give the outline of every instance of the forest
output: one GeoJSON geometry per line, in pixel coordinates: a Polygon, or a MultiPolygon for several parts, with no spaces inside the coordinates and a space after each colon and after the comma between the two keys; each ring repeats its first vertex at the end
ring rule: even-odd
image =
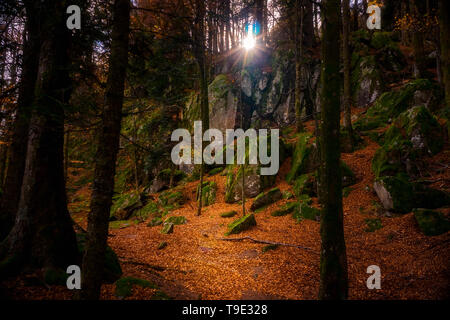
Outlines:
{"type": "Polygon", "coordinates": [[[0,5],[0,300],[429,300],[450,299],[450,0],[1,0],[0,5]]]}

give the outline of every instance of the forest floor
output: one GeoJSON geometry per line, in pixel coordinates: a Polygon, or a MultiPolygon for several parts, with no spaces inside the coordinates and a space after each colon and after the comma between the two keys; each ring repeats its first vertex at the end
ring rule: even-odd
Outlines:
{"type": "MultiPolygon", "coordinates": [[[[122,229],[111,229],[108,242],[118,255],[124,275],[150,280],[155,283],[173,299],[317,299],[319,290],[320,222],[305,220],[298,223],[290,216],[274,217],[270,214],[288,200],[283,199],[256,213],[257,226],[231,238],[250,237],[256,239],[298,245],[306,248],[283,246],[263,253],[264,244],[247,241],[222,241],[228,224],[236,218],[222,218],[219,214],[232,210],[242,213],[241,204],[226,204],[224,200],[226,176],[216,175],[205,179],[215,181],[218,186],[216,203],[204,208],[200,216],[196,216],[195,192],[198,181],[185,184],[183,190],[187,203],[170,214],[187,217],[187,224],[175,226],[173,234],[160,234],[160,227],[148,227],[146,223],[135,224],[122,229]],[[156,249],[163,240],[169,245],[162,250],[156,249]]],[[[344,227],[348,260],[349,299],[449,299],[450,252],[449,247],[450,233],[428,238],[420,232],[412,213],[387,217],[373,189],[374,176],[371,169],[372,158],[379,145],[364,136],[365,147],[350,154],[342,154],[342,158],[355,173],[357,180],[347,197],[343,197],[344,227]],[[369,290],[365,284],[369,275],[366,271],[369,265],[378,265],[381,270],[381,290],[369,290]],[[367,224],[365,220],[371,218],[381,218],[382,228],[373,232],[366,232],[367,224]]],[[[23,277],[8,283],[13,298],[40,299],[70,299],[73,293],[61,286],[46,287],[25,285],[23,277]]],[[[450,166],[450,150],[447,144],[444,151],[429,160],[429,168],[450,166]]],[[[434,187],[450,190],[450,174],[448,169],[433,174],[434,187]]],[[[291,186],[285,182],[285,176],[291,166],[289,159],[281,166],[276,185],[283,191],[291,190],[291,186]]],[[[155,289],[134,288],[133,295],[127,299],[151,299],[155,289]]],[[[85,209],[73,214],[74,220],[86,229],[86,221],[88,197],[84,197],[85,209]]],[[[117,299],[114,295],[114,285],[104,285],[102,289],[102,299],[117,299]]],[[[248,211],[253,200],[249,198],[245,205],[248,211]]],[[[80,189],[78,195],[87,192],[80,189]]],[[[317,198],[312,205],[317,206],[317,198]]],[[[306,127],[311,128],[311,122],[306,127]]]]}

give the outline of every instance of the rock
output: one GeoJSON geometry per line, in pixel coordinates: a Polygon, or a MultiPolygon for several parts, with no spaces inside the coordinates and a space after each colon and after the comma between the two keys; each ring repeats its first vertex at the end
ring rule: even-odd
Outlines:
{"type": "Polygon", "coordinates": [[[250,209],[253,211],[274,203],[279,200],[282,199],[282,194],[279,188],[275,188],[273,189],[272,189],[266,193],[262,193],[257,196],[252,204],[250,209]]]}
{"type": "Polygon", "coordinates": [[[317,221],[321,220],[320,219],[321,212],[318,208],[311,207],[304,203],[300,203],[296,208],[296,209],[293,214],[293,218],[297,220],[297,222],[299,222],[305,219],[317,221]]]}
{"type": "Polygon", "coordinates": [[[295,106],[294,101],[293,94],[289,94],[285,100],[281,102],[276,110],[273,114],[273,117],[275,121],[280,127],[285,126],[291,125],[291,124],[295,123],[296,118],[295,115],[295,106]]]}
{"type": "Polygon", "coordinates": [[[160,250],[165,249],[163,248],[167,247],[167,243],[166,241],[162,241],[158,246],[157,249],[160,250]]]}
{"type": "Polygon", "coordinates": [[[424,209],[414,209],[414,216],[416,220],[421,231],[427,236],[434,236],[442,234],[448,232],[450,229],[450,220],[441,213],[441,212],[424,209]]]}
{"type": "Polygon", "coordinates": [[[184,204],[185,200],[183,195],[181,192],[177,191],[173,191],[167,190],[169,191],[165,191],[159,195],[158,201],[161,205],[165,207],[169,206],[173,207],[177,207],[183,204],[184,204]]]}
{"type": "Polygon", "coordinates": [[[310,144],[309,139],[310,141],[311,135],[308,133],[299,133],[298,136],[294,151],[292,158],[292,162],[291,169],[287,175],[286,180],[290,183],[294,181],[294,179],[303,174],[313,172],[317,167],[319,163],[317,157],[318,157],[317,150],[315,144],[310,144]]]}
{"type": "Polygon", "coordinates": [[[169,234],[173,233],[174,227],[174,223],[164,223],[163,228],[161,231],[162,234],[169,234]]]}
{"type": "Polygon", "coordinates": [[[296,208],[298,205],[298,203],[296,202],[289,202],[281,207],[281,208],[273,212],[272,213],[271,215],[276,217],[281,216],[283,216],[293,212],[296,208]]]}
{"type": "Polygon", "coordinates": [[[383,90],[382,82],[381,78],[380,69],[379,69],[374,56],[365,56],[360,59],[359,63],[352,76],[353,80],[354,92],[354,98],[355,104],[359,107],[364,107],[369,105],[373,103],[379,97],[383,90]]]}
{"type": "Polygon", "coordinates": [[[116,282],[115,293],[116,296],[123,299],[132,295],[132,292],[133,286],[139,286],[144,288],[148,288],[157,289],[157,286],[146,280],[130,277],[125,277],[120,279],[116,282]]]}
{"type": "Polygon", "coordinates": [[[110,211],[111,220],[128,220],[134,213],[136,211],[144,206],[143,201],[143,195],[138,192],[130,192],[132,193],[122,194],[114,198],[113,204],[110,211]]]}
{"type": "Polygon", "coordinates": [[[148,227],[152,227],[160,225],[163,223],[161,218],[159,217],[154,217],[147,225],[148,227]]]}
{"type": "Polygon", "coordinates": [[[343,161],[341,161],[341,169],[342,183],[342,187],[344,188],[352,185],[356,183],[356,178],[353,172],[347,164],[343,161]]]}
{"type": "MultiPolygon", "coordinates": [[[[208,87],[208,94],[210,109],[210,128],[220,129],[224,134],[227,129],[234,129],[238,127],[240,122],[238,118],[239,101],[237,92],[227,75],[219,74],[208,87]]],[[[194,119],[195,120],[201,119],[200,118],[194,119]]]]}
{"type": "Polygon", "coordinates": [[[408,182],[402,179],[395,177],[382,177],[375,180],[374,185],[374,189],[381,202],[383,206],[386,210],[401,213],[407,213],[411,211],[413,207],[414,195],[412,185],[408,182]]]}
{"type": "Polygon", "coordinates": [[[225,212],[221,214],[220,213],[220,217],[226,218],[235,216],[237,213],[237,212],[233,210],[234,211],[225,212]]]}
{"type": "Polygon", "coordinates": [[[227,236],[233,234],[237,234],[250,228],[253,226],[256,226],[256,222],[254,214],[247,214],[247,215],[230,223],[228,226],[229,231],[225,234],[227,236]]]}
{"type": "Polygon", "coordinates": [[[315,176],[312,174],[304,174],[296,178],[293,184],[293,188],[294,194],[298,197],[299,197],[304,194],[313,196],[315,192],[314,189],[315,176]]]}
{"type": "Polygon", "coordinates": [[[419,183],[410,183],[405,178],[388,176],[375,179],[374,189],[383,205],[384,209],[400,213],[408,213],[414,208],[422,208],[433,209],[445,206],[450,205],[450,195],[443,191],[429,188],[419,183]]]}
{"type": "Polygon", "coordinates": [[[186,223],[187,221],[187,219],[183,216],[170,216],[172,217],[168,217],[164,222],[164,224],[173,223],[171,224],[177,225],[181,225],[186,223]]]}
{"type": "MultiPolygon", "coordinates": [[[[205,182],[203,183],[202,192],[202,203],[205,207],[215,203],[217,188],[217,184],[214,182],[205,182]]],[[[197,194],[196,198],[198,202],[199,193],[199,189],[200,185],[198,185],[197,188],[197,194]]]]}
{"type": "MultiPolygon", "coordinates": [[[[172,174],[172,169],[165,169],[161,171],[160,171],[154,179],[149,189],[149,193],[156,193],[168,188],[170,185],[170,181],[172,174]]],[[[175,184],[185,177],[185,173],[183,171],[179,170],[175,170],[173,173],[173,179],[172,183],[175,184]]]]}

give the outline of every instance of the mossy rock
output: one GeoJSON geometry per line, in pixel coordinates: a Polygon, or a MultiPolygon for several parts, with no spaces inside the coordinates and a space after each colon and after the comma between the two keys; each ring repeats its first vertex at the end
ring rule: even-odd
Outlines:
{"type": "Polygon", "coordinates": [[[421,231],[427,236],[434,236],[442,234],[448,232],[450,229],[450,220],[446,217],[441,212],[424,209],[414,209],[414,216],[416,220],[421,231]]]}
{"type": "Polygon", "coordinates": [[[213,176],[218,174],[222,172],[225,169],[222,167],[219,167],[215,168],[209,171],[208,174],[209,176],[213,176]]]}
{"type": "Polygon", "coordinates": [[[164,223],[163,228],[161,231],[162,234],[169,234],[173,233],[174,229],[174,224],[172,223],[164,223]]]}
{"type": "Polygon", "coordinates": [[[168,245],[166,241],[161,241],[157,248],[159,250],[165,249],[164,248],[168,245]]]}
{"type": "Polygon", "coordinates": [[[148,227],[152,227],[161,225],[163,222],[161,218],[159,217],[154,217],[147,225],[148,227]]]}
{"type": "Polygon", "coordinates": [[[226,236],[233,234],[237,234],[243,231],[250,229],[252,226],[256,226],[256,220],[254,214],[247,214],[247,215],[234,221],[228,225],[228,232],[225,233],[226,236]]]}
{"type": "Polygon", "coordinates": [[[273,203],[274,203],[279,200],[282,199],[282,194],[279,188],[274,188],[265,193],[264,192],[257,196],[252,204],[250,209],[253,211],[258,210],[256,209],[262,208],[273,203]]]}
{"type": "Polygon", "coordinates": [[[129,219],[131,220],[123,220],[111,221],[109,224],[109,229],[121,229],[126,228],[131,226],[136,225],[139,223],[139,220],[133,220],[129,219]]]}
{"type": "Polygon", "coordinates": [[[235,210],[226,212],[220,214],[220,217],[224,218],[235,217],[233,216],[237,215],[237,211],[233,211],[235,210]]]}
{"type": "Polygon", "coordinates": [[[161,193],[159,196],[158,202],[164,207],[169,206],[177,207],[183,205],[185,201],[183,194],[179,191],[172,191],[168,190],[161,193]]]}
{"type": "Polygon", "coordinates": [[[149,216],[157,213],[159,209],[158,205],[156,202],[150,201],[145,206],[140,209],[137,210],[134,215],[142,220],[146,220],[149,216]]]}
{"type": "Polygon", "coordinates": [[[289,200],[293,198],[295,196],[289,191],[285,191],[283,192],[282,193],[283,199],[289,200]]]}
{"type": "Polygon", "coordinates": [[[430,188],[420,183],[413,183],[412,186],[414,194],[414,208],[420,208],[435,209],[450,205],[450,194],[447,192],[441,190],[430,188]]]}
{"type": "Polygon", "coordinates": [[[141,193],[135,191],[130,193],[120,194],[113,198],[113,203],[111,207],[110,214],[111,220],[127,220],[133,216],[135,212],[143,207],[143,200],[142,202],[143,197],[141,193]]]}
{"type": "Polygon", "coordinates": [[[315,170],[317,166],[317,151],[315,145],[310,144],[309,141],[312,136],[308,133],[301,133],[297,135],[297,140],[292,158],[291,170],[289,172],[286,176],[287,182],[291,183],[299,176],[306,173],[309,173],[315,170]]]}
{"type": "MultiPolygon", "coordinates": [[[[118,258],[116,254],[111,247],[107,246],[106,248],[104,264],[103,281],[107,283],[113,283],[122,276],[122,270],[118,258]]],[[[77,238],[78,250],[81,256],[84,254],[85,246],[87,239],[87,235],[85,234],[79,233],[75,235],[77,238]]]]}
{"type": "MultiPolygon", "coordinates": [[[[214,203],[216,199],[217,185],[215,182],[205,182],[203,183],[202,192],[202,205],[206,207],[214,203]]],[[[197,195],[196,197],[198,202],[199,191],[200,189],[200,184],[197,187],[197,195]]]]}
{"type": "Polygon", "coordinates": [[[373,232],[382,228],[382,224],[381,219],[377,218],[373,219],[367,218],[366,220],[365,218],[365,222],[367,226],[367,227],[365,230],[365,232],[373,232]]]}
{"type": "Polygon", "coordinates": [[[128,297],[132,295],[132,292],[133,286],[139,286],[144,288],[148,288],[157,289],[159,288],[154,284],[147,280],[137,278],[129,277],[125,277],[118,280],[117,279],[115,290],[115,295],[120,298],[124,298],[128,297]]]}
{"type": "Polygon", "coordinates": [[[302,203],[300,203],[300,205],[296,207],[296,209],[293,214],[293,218],[299,222],[305,219],[317,221],[320,220],[321,210],[317,209],[318,208],[311,207],[306,204],[302,203]]]}
{"type": "Polygon", "coordinates": [[[384,208],[387,210],[400,213],[407,213],[411,211],[414,205],[414,192],[412,184],[405,179],[398,177],[388,176],[386,177],[377,178],[374,183],[374,189],[382,203],[384,208]]]}
{"type": "Polygon", "coordinates": [[[284,216],[288,214],[293,212],[299,204],[296,202],[290,202],[282,206],[271,214],[272,216],[276,217],[280,216],[284,216]]]}
{"type": "Polygon", "coordinates": [[[262,248],[262,252],[265,253],[268,251],[273,250],[275,250],[280,246],[276,244],[270,244],[268,245],[267,245],[262,248]]]}
{"type": "Polygon", "coordinates": [[[187,219],[183,216],[170,216],[172,217],[168,217],[164,222],[164,224],[171,223],[173,223],[175,225],[181,225],[186,223],[187,221],[187,219]]]}
{"type": "Polygon", "coordinates": [[[296,178],[293,184],[293,190],[296,197],[299,197],[303,194],[313,195],[314,193],[314,176],[311,174],[303,174],[296,178]]]}

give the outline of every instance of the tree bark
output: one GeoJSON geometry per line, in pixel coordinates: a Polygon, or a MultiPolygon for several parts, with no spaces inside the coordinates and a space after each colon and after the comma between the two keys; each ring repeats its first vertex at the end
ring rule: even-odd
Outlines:
{"type": "Polygon", "coordinates": [[[99,298],[103,273],[104,258],[107,242],[109,217],[114,187],[114,180],[120,135],[126,71],[128,60],[129,28],[130,22],[130,0],[116,0],[114,4],[111,50],[109,61],[109,69],[106,93],[106,102],[103,114],[103,122],[100,134],[97,152],[92,196],[90,206],[91,210],[88,220],[88,238],[83,259],[82,276],[82,289],[80,293],[80,299],[95,300],[99,298]]]}
{"type": "Polygon", "coordinates": [[[23,49],[23,55],[22,70],[17,103],[17,109],[13,129],[12,140],[7,161],[8,165],[5,175],[3,193],[0,203],[0,240],[4,239],[12,228],[17,210],[20,197],[20,193],[24,172],[29,127],[31,115],[31,108],[34,97],[34,91],[37,77],[39,60],[40,41],[39,22],[38,12],[39,2],[29,0],[24,2],[26,9],[26,20],[25,31],[27,35],[24,42],[23,49]]]}
{"type": "Polygon", "coordinates": [[[65,269],[68,265],[78,264],[79,260],[75,235],[67,208],[67,203],[64,176],[63,159],[64,125],[64,106],[68,101],[70,95],[69,58],[70,35],[65,24],[65,11],[67,7],[66,1],[48,0],[40,3],[41,36],[42,41],[39,58],[39,69],[36,83],[34,103],[35,108],[31,117],[27,146],[27,153],[19,204],[14,227],[2,244],[0,256],[19,263],[28,263],[33,266],[65,269]]]}
{"type": "MultiPolygon", "coordinates": [[[[426,60],[424,46],[424,36],[422,31],[418,30],[415,30],[412,32],[413,48],[415,64],[414,72],[415,78],[426,78],[426,60]]],[[[423,10],[421,10],[421,4],[416,1],[418,0],[410,0],[410,11],[412,11],[414,16],[418,17],[422,14],[424,14],[423,10]]]]}
{"type": "Polygon", "coordinates": [[[343,8],[343,47],[344,80],[344,95],[343,99],[344,107],[344,114],[343,125],[348,137],[345,141],[346,146],[343,147],[347,151],[352,152],[354,147],[353,134],[351,119],[351,93],[350,70],[350,60],[349,35],[349,0],[342,0],[343,8]]]}
{"type": "Polygon", "coordinates": [[[301,117],[302,109],[303,92],[302,87],[302,77],[303,43],[303,11],[302,0],[296,0],[295,5],[295,32],[294,36],[295,50],[295,101],[296,123],[297,132],[301,132],[304,130],[301,117]]]}
{"type": "Polygon", "coordinates": [[[450,5],[449,1],[445,0],[439,0],[439,13],[440,33],[441,57],[442,73],[445,92],[445,96],[446,106],[449,107],[450,105],[450,41],[449,37],[450,29],[449,22],[450,24],[450,5]]]}
{"type": "Polygon", "coordinates": [[[322,241],[321,248],[320,271],[320,285],[319,298],[327,300],[332,299],[346,299],[348,295],[348,281],[346,252],[343,225],[342,190],[341,184],[340,157],[340,139],[339,135],[340,113],[340,47],[339,43],[340,35],[340,0],[324,0],[322,17],[323,25],[322,54],[322,90],[321,94],[322,120],[321,141],[323,168],[321,181],[323,193],[323,203],[320,232],[322,241]]]}

